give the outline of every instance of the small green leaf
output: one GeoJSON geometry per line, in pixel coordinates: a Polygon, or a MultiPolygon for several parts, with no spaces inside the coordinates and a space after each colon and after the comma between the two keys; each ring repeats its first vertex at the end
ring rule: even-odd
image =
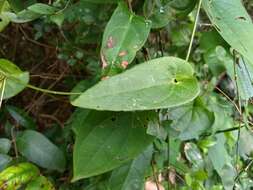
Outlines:
{"type": "Polygon", "coordinates": [[[225,190],[229,190],[233,189],[235,181],[236,175],[237,177],[237,172],[236,170],[231,163],[226,163],[225,166],[224,166],[219,174],[221,178],[223,186],[223,187],[225,190]]]}
{"type": "Polygon", "coordinates": [[[39,171],[38,168],[33,165],[29,163],[22,163],[15,166],[12,166],[6,169],[0,173],[0,189],[5,190],[14,190],[18,189],[23,185],[35,178],[39,175],[39,171]]]}
{"type": "Polygon", "coordinates": [[[171,5],[170,6],[178,10],[183,11],[187,10],[189,8],[193,9],[191,8],[194,7],[196,4],[197,0],[173,0],[167,4],[171,5]]]}
{"type": "Polygon", "coordinates": [[[243,128],[242,130],[241,128],[239,143],[239,152],[241,156],[245,159],[250,158],[248,157],[252,157],[253,153],[253,136],[252,132],[247,130],[248,129],[243,128]]]}
{"type": "Polygon", "coordinates": [[[161,28],[166,26],[173,18],[174,11],[172,7],[168,4],[165,5],[160,3],[155,3],[154,1],[150,0],[146,0],[143,7],[144,15],[149,19],[152,21],[152,28],[161,28]]]}
{"type": "Polygon", "coordinates": [[[61,27],[64,21],[65,17],[64,13],[63,12],[59,12],[59,13],[51,15],[50,18],[51,21],[58,25],[58,27],[61,27]]]}
{"type": "Polygon", "coordinates": [[[216,134],[217,142],[214,146],[210,147],[210,148],[208,152],[208,156],[210,159],[213,165],[215,170],[219,173],[221,173],[222,169],[225,165],[226,163],[230,163],[231,162],[231,158],[228,153],[225,146],[225,140],[226,140],[223,134],[218,134],[217,136],[216,134]]]}
{"type": "Polygon", "coordinates": [[[24,127],[28,129],[35,129],[36,127],[36,125],[33,119],[34,118],[32,118],[25,112],[23,110],[13,106],[8,105],[7,107],[6,105],[6,109],[13,119],[15,120],[16,124],[17,124],[24,127]]]}
{"type": "Polygon", "coordinates": [[[27,185],[25,189],[26,190],[55,190],[54,186],[52,184],[47,178],[43,176],[40,176],[38,177],[29,183],[27,185]]]}
{"type": "Polygon", "coordinates": [[[10,8],[8,2],[5,0],[0,0],[0,32],[2,32],[9,23],[10,21],[7,16],[3,15],[2,13],[9,10],[10,8]]]}
{"type": "Polygon", "coordinates": [[[209,17],[211,21],[217,30],[226,41],[236,50],[249,60],[252,65],[253,63],[253,53],[252,55],[253,43],[252,37],[253,31],[253,26],[252,21],[249,15],[240,0],[203,0],[203,6],[209,17]]]}
{"type": "Polygon", "coordinates": [[[33,162],[42,167],[52,170],[56,170],[63,171],[65,168],[65,157],[63,153],[57,146],[52,143],[43,135],[42,134],[35,131],[30,130],[26,130],[26,131],[22,133],[22,135],[17,138],[17,147],[19,152],[25,157],[32,162],[33,162]]]}
{"type": "Polygon", "coordinates": [[[41,18],[41,14],[36,13],[27,9],[21,11],[16,14],[11,12],[4,12],[3,15],[8,17],[8,18],[11,22],[18,23],[24,23],[32,21],[39,18],[40,16],[41,18]]]}
{"type": "Polygon", "coordinates": [[[8,17],[4,15],[0,14],[0,32],[2,32],[9,23],[10,21],[8,17]]]}
{"type": "Polygon", "coordinates": [[[214,121],[214,114],[208,111],[206,107],[201,103],[201,99],[196,99],[196,101],[183,106],[178,107],[170,109],[168,113],[169,117],[169,119],[173,120],[171,126],[174,130],[178,132],[178,138],[182,140],[196,139],[203,133],[207,130],[211,128],[214,121]]]}
{"type": "Polygon", "coordinates": [[[194,99],[199,93],[199,86],[197,81],[193,74],[193,70],[190,64],[181,59],[173,57],[165,57],[161,58],[155,59],[139,65],[123,73],[100,82],[96,85],[86,91],[71,103],[76,106],[85,108],[101,110],[124,111],[143,110],[147,110],[165,108],[173,107],[188,103],[194,99]]]}
{"type": "Polygon", "coordinates": [[[12,97],[16,95],[24,89],[28,83],[29,79],[29,73],[27,72],[23,72],[15,65],[11,62],[7,60],[3,59],[0,59],[0,91],[3,90],[4,90],[4,94],[3,99],[6,99],[12,97]],[[4,81],[5,79],[5,87],[3,87],[4,81]]]}
{"type": "Polygon", "coordinates": [[[223,186],[225,189],[226,190],[231,190],[234,184],[234,180],[236,176],[236,171],[232,164],[232,158],[229,154],[226,148],[226,139],[224,135],[225,134],[218,134],[215,136],[217,139],[217,143],[209,149],[208,156],[214,168],[217,172],[222,180],[223,186]]]}
{"type": "Polygon", "coordinates": [[[50,15],[55,13],[58,9],[57,9],[54,7],[50,6],[46,4],[40,3],[36,3],[32,5],[27,8],[29,10],[34,12],[38,14],[45,15],[50,15]]]}
{"type": "Polygon", "coordinates": [[[4,138],[0,138],[0,153],[5,154],[7,154],[9,151],[11,147],[11,141],[8,139],[4,138]]]}
{"type": "Polygon", "coordinates": [[[118,73],[118,71],[125,69],[134,59],[137,51],[143,46],[149,34],[151,26],[151,22],[139,16],[134,15],[133,13],[129,12],[125,4],[119,4],[118,8],[114,12],[111,18],[106,27],[103,37],[101,52],[101,58],[103,62],[103,67],[105,70],[104,75],[113,75],[118,73]]]}
{"type": "Polygon", "coordinates": [[[228,64],[232,63],[233,65],[233,60],[232,58],[226,51],[222,46],[218,46],[213,49],[211,49],[204,54],[204,59],[211,71],[213,75],[217,77],[223,73],[225,72],[226,68],[226,64],[228,64]]]}
{"type": "Polygon", "coordinates": [[[197,144],[191,143],[186,143],[184,147],[184,151],[187,159],[189,162],[193,164],[194,168],[198,170],[203,168],[204,164],[204,160],[203,159],[200,151],[196,145],[197,144]]]}
{"type": "Polygon", "coordinates": [[[9,156],[4,154],[0,154],[0,171],[1,171],[6,168],[8,164],[12,161],[12,158],[9,156]]]}
{"type": "Polygon", "coordinates": [[[134,113],[130,112],[102,112],[82,110],[77,110],[74,117],[72,119],[71,125],[75,131],[76,139],[74,150],[74,176],[73,181],[103,173],[118,167],[132,159],[146,149],[153,141],[153,137],[146,134],[146,128],[151,120],[152,121],[156,115],[154,112],[138,112],[134,113]]]}

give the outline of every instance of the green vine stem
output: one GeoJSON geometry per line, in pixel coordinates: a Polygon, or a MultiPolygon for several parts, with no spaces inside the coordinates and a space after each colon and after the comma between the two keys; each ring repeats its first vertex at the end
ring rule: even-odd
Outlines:
{"type": "Polygon", "coordinates": [[[196,32],[199,16],[199,15],[202,3],[202,0],[199,0],[199,2],[197,12],[195,19],[194,26],[191,37],[190,43],[187,54],[186,59],[186,61],[188,61],[190,56],[193,44],[194,38],[196,32]]]}
{"type": "Polygon", "coordinates": [[[5,88],[6,84],[6,78],[3,78],[1,82],[0,80],[1,83],[2,81],[1,89],[0,87],[1,92],[0,99],[0,110],[1,108],[4,95],[5,88]]]}
{"type": "Polygon", "coordinates": [[[27,84],[26,87],[34,90],[49,94],[60,95],[66,96],[75,95],[79,95],[83,93],[80,92],[75,92],[77,93],[73,92],[69,92],[55,91],[41,88],[34,86],[30,84],[27,84]]]}

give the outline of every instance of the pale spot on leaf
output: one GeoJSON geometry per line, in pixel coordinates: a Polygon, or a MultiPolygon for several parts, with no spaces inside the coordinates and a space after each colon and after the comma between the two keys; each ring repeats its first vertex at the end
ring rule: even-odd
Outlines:
{"type": "Polygon", "coordinates": [[[108,65],[105,59],[105,57],[102,52],[101,54],[102,68],[103,69],[105,69],[108,65]]]}
{"type": "Polygon", "coordinates": [[[114,45],[114,41],[111,35],[108,39],[107,44],[108,49],[109,48],[113,48],[115,44],[114,45]]]}
{"type": "Polygon", "coordinates": [[[126,55],[127,55],[127,51],[121,51],[119,54],[120,57],[122,57],[126,55]]]}
{"type": "Polygon", "coordinates": [[[127,62],[129,61],[122,61],[121,66],[125,69],[126,69],[129,63],[127,62]]]}

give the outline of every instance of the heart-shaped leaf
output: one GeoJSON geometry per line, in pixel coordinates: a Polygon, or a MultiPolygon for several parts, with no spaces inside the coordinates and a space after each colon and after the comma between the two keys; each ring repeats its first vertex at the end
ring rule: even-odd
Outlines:
{"type": "Polygon", "coordinates": [[[187,103],[193,100],[199,93],[199,86],[197,81],[193,74],[193,70],[190,64],[181,59],[173,57],[165,57],[161,58],[155,59],[139,65],[123,73],[102,81],[82,94],[71,103],[74,105],[80,107],[101,110],[123,111],[144,110],[148,110],[173,107],[187,103]]]}
{"type": "Polygon", "coordinates": [[[151,120],[153,123],[157,116],[154,112],[140,112],[136,113],[130,112],[102,112],[82,110],[77,110],[72,119],[71,125],[75,131],[76,139],[74,150],[74,176],[73,181],[103,173],[111,170],[127,162],[135,157],[147,148],[153,142],[153,137],[146,134],[146,128],[151,120]]]}

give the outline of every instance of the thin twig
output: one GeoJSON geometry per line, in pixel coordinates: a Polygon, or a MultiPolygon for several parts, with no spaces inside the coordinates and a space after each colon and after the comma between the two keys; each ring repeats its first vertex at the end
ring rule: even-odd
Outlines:
{"type": "Polygon", "coordinates": [[[233,104],[240,115],[242,114],[236,103],[223,91],[218,87],[214,87],[221,93],[233,104]]]}
{"type": "Polygon", "coordinates": [[[199,15],[202,3],[202,0],[199,0],[199,2],[197,12],[195,19],[194,27],[192,32],[191,39],[187,54],[186,59],[187,62],[189,59],[193,44],[194,38],[196,31],[198,23],[199,15]]]}
{"type": "Polygon", "coordinates": [[[167,160],[168,174],[167,172],[168,177],[167,175],[168,179],[168,189],[170,189],[170,182],[169,177],[170,173],[169,175],[170,171],[169,172],[170,163],[170,135],[168,131],[167,140],[167,152],[168,150],[167,154],[167,158],[168,156],[167,160]]]}
{"type": "Polygon", "coordinates": [[[51,49],[55,49],[57,48],[46,44],[41,43],[30,38],[28,36],[23,29],[21,25],[19,28],[23,35],[25,39],[39,46],[40,46],[51,49]]]}
{"type": "Polygon", "coordinates": [[[15,126],[13,126],[11,130],[11,135],[14,148],[15,156],[17,159],[18,157],[18,151],[16,142],[15,131],[15,126]]]}
{"type": "Polygon", "coordinates": [[[154,161],[152,159],[151,163],[153,175],[157,189],[158,190],[160,190],[158,178],[157,178],[155,169],[154,165],[154,161]]]}
{"type": "Polygon", "coordinates": [[[132,4],[132,0],[127,0],[128,6],[130,11],[133,12],[132,6],[131,2],[132,4]]]}
{"type": "MultiPolygon", "coordinates": [[[[3,81],[0,89],[1,89],[0,103],[0,110],[1,108],[3,99],[5,90],[6,82],[6,78],[3,78],[2,81],[3,81]]],[[[0,82],[1,82],[1,81],[0,80],[0,82]]]]}
{"type": "Polygon", "coordinates": [[[237,176],[236,176],[234,180],[236,183],[239,179],[239,178],[243,172],[247,172],[249,168],[250,168],[253,163],[253,160],[251,160],[247,166],[242,170],[241,170],[237,176]]]}
{"type": "Polygon", "coordinates": [[[239,88],[237,78],[236,63],[237,65],[238,60],[236,56],[235,51],[233,51],[234,57],[233,67],[234,71],[234,78],[236,86],[237,97],[238,99],[238,104],[239,110],[241,114],[240,115],[239,126],[237,139],[236,144],[236,162],[238,165],[239,155],[239,141],[240,135],[241,129],[240,131],[241,125],[241,115],[242,117],[241,113],[242,115],[241,104],[241,100],[239,92],[239,88]]]}

